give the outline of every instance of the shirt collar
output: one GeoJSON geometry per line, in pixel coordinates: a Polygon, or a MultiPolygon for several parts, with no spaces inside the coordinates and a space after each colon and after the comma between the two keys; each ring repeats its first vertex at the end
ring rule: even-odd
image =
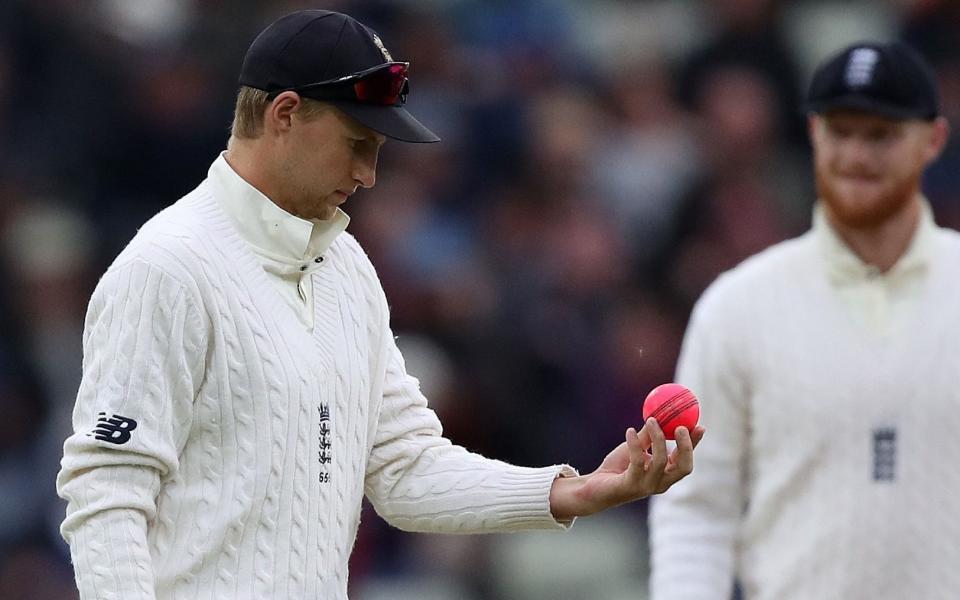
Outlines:
{"type": "MultiPolygon", "coordinates": [[[[832,282],[836,284],[843,282],[856,281],[876,276],[880,273],[876,267],[863,262],[842,240],[830,224],[822,207],[819,203],[815,206],[813,218],[813,232],[827,261],[828,273],[832,282]]],[[[927,267],[933,255],[934,236],[936,227],[929,204],[925,200],[921,205],[921,212],[917,228],[905,253],[885,275],[895,277],[927,267]]]]}
{"type": "Polygon", "coordinates": [[[333,218],[326,220],[306,220],[286,212],[235,172],[221,153],[208,170],[208,178],[216,190],[215,197],[237,227],[242,238],[252,246],[261,255],[276,261],[290,264],[307,262],[324,254],[338,235],[345,230],[349,222],[349,216],[338,207],[333,218]]]}

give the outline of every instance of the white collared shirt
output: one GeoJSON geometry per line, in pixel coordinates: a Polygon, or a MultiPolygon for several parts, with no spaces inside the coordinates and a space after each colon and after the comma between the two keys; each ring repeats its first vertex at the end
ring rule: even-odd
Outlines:
{"type": "Polygon", "coordinates": [[[299,316],[309,330],[313,328],[314,317],[311,274],[322,266],[325,253],[335,238],[346,229],[350,217],[338,207],[330,220],[306,220],[288,213],[237,174],[222,154],[210,166],[208,176],[216,180],[229,193],[216,197],[243,238],[252,248],[281,295],[299,316]]]}
{"type": "Polygon", "coordinates": [[[908,311],[910,304],[921,296],[922,290],[918,283],[929,264],[932,251],[933,236],[936,227],[929,205],[924,201],[916,231],[906,251],[891,269],[884,273],[875,266],[864,263],[841,239],[828,221],[821,205],[815,208],[812,228],[825,258],[830,283],[856,318],[873,333],[880,335],[889,334],[908,311]]]}

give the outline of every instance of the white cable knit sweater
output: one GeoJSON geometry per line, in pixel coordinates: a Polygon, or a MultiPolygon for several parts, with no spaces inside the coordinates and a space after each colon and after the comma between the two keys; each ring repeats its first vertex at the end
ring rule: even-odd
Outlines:
{"type": "Polygon", "coordinates": [[[405,367],[389,327],[387,304],[374,269],[354,239],[344,232],[333,241],[321,266],[311,272],[315,326],[308,332],[214,198],[225,189],[209,177],[195,190],[146,224],[101,279],[91,300],[86,321],[83,377],[73,418],[75,434],[66,441],[57,492],[70,503],[61,529],[70,546],[79,588],[83,599],[326,599],[346,597],[348,560],[357,530],[362,497],[365,493],[381,516],[401,529],[438,532],[477,532],[564,528],[550,515],[548,495],[554,477],[574,473],[569,467],[523,468],[471,454],[442,438],[440,424],[405,367]]]}
{"type": "Polygon", "coordinates": [[[908,253],[885,275],[862,263],[837,237],[818,210],[812,232],[762,252],[718,279],[697,303],[681,354],[677,378],[700,395],[706,436],[698,448],[694,473],[654,500],[650,516],[652,555],[651,589],[654,600],[729,600],[734,576],[740,576],[745,600],[948,600],[960,598],[960,372],[960,234],[935,226],[927,208],[908,253]]]}

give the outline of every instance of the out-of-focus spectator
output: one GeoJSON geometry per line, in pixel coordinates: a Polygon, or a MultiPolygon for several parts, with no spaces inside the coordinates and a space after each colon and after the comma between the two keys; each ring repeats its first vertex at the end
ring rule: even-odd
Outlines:
{"type": "Polygon", "coordinates": [[[87,301],[97,274],[95,263],[97,252],[95,227],[84,215],[60,202],[47,203],[38,198],[26,203],[11,216],[3,232],[2,241],[11,288],[10,295],[17,314],[30,342],[23,350],[40,368],[55,405],[70,410],[75,398],[80,366],[80,336],[87,301]]]}
{"type": "Polygon", "coordinates": [[[712,34],[708,34],[708,41],[690,53],[678,75],[678,93],[685,105],[696,110],[701,107],[705,96],[711,93],[707,88],[715,84],[715,71],[736,67],[750,70],[764,79],[772,95],[770,107],[781,141],[792,144],[802,144],[802,121],[794,108],[800,97],[799,77],[796,59],[790,47],[782,25],[783,10],[786,3],[779,0],[710,0],[704,3],[704,10],[713,29],[712,34]]]}
{"type": "Polygon", "coordinates": [[[42,388],[43,398],[19,396],[33,411],[43,410],[24,422],[13,418],[14,427],[30,433],[29,445],[23,447],[31,457],[25,464],[31,485],[21,485],[21,493],[34,493],[36,502],[23,504],[31,518],[20,518],[21,524],[33,523],[44,527],[54,548],[62,548],[57,529],[65,507],[63,503],[52,500],[50,494],[55,492],[52,481],[58,470],[63,440],[71,433],[71,414],[79,383],[82,356],[81,337],[86,304],[97,275],[97,248],[95,227],[83,214],[63,203],[35,198],[25,201],[12,211],[2,232],[2,246],[11,313],[18,323],[16,352],[35,374],[42,388]]]}
{"type": "Polygon", "coordinates": [[[691,180],[700,174],[702,157],[689,118],[674,101],[669,66],[653,55],[644,60],[621,64],[606,74],[603,86],[608,92],[610,118],[591,157],[589,172],[591,189],[595,189],[620,229],[638,273],[648,275],[665,256],[673,251],[669,246],[679,225],[684,195],[691,180]]]}
{"type": "MultiPolygon", "coordinates": [[[[926,0],[907,4],[902,19],[902,38],[928,56],[934,69],[940,90],[944,114],[955,128],[960,127],[960,3],[940,0],[926,0]]],[[[926,173],[925,180],[927,192],[942,224],[955,228],[960,228],[960,136],[954,135],[950,139],[941,159],[926,173]]]]}
{"type": "Polygon", "coordinates": [[[684,229],[680,234],[680,247],[672,253],[674,260],[668,263],[669,277],[689,305],[721,271],[730,268],[744,258],[782,239],[791,231],[799,231],[808,217],[809,199],[804,199],[804,165],[782,141],[778,124],[776,95],[768,79],[752,67],[732,64],[719,66],[703,77],[698,104],[703,154],[705,165],[700,177],[689,180],[684,229]]]}

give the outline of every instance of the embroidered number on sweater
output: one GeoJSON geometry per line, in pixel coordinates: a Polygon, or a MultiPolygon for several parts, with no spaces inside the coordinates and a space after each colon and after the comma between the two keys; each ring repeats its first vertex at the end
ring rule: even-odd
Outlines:
{"type": "Polygon", "coordinates": [[[319,407],[319,462],[321,466],[321,472],[319,477],[320,483],[329,483],[330,477],[328,467],[332,460],[331,446],[332,447],[330,423],[330,416],[329,405],[321,403],[319,407]]]}
{"type": "Polygon", "coordinates": [[[136,429],[138,424],[135,420],[115,414],[108,418],[105,412],[100,412],[98,421],[94,430],[87,436],[93,436],[95,439],[119,445],[124,444],[131,439],[131,432],[136,429]]]}

